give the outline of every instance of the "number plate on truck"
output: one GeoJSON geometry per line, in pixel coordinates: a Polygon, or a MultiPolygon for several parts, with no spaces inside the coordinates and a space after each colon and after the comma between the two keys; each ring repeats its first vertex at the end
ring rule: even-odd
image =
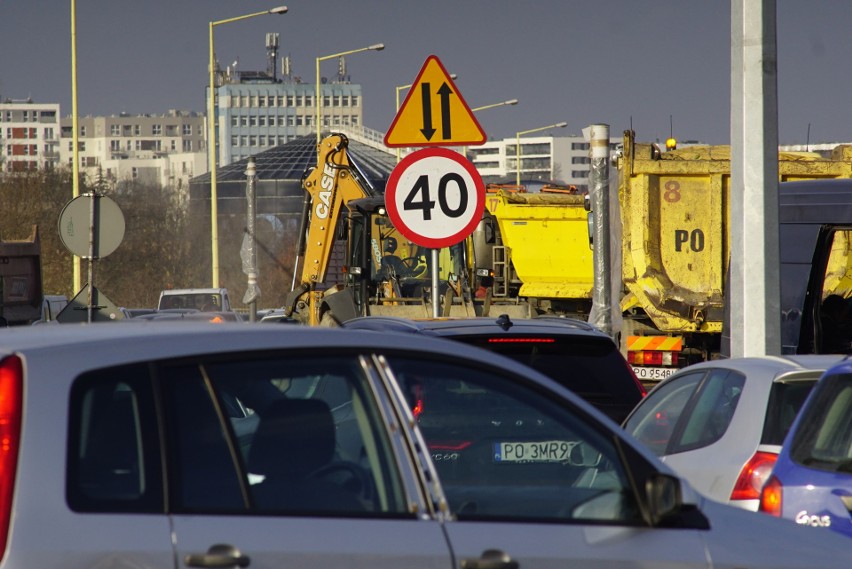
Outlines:
{"type": "Polygon", "coordinates": [[[655,367],[631,366],[638,379],[643,380],[661,380],[666,378],[678,371],[678,368],[655,367]]]}

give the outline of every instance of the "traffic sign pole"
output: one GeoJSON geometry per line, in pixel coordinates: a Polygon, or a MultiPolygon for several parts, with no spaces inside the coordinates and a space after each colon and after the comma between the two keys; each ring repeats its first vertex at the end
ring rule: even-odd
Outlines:
{"type": "Polygon", "coordinates": [[[432,293],[433,317],[440,317],[439,250],[462,241],[471,234],[481,219],[485,197],[484,183],[472,163],[463,156],[443,147],[477,145],[485,143],[486,135],[440,60],[431,54],[426,60],[384,138],[387,147],[435,147],[417,151],[405,157],[392,172],[385,189],[385,207],[395,228],[413,243],[431,249],[432,269],[432,293]]]}

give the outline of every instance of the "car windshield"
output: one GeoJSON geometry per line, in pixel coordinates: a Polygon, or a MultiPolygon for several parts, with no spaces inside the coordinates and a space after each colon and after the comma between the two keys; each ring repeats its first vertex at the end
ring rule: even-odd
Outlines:
{"type": "Polygon", "coordinates": [[[460,336],[453,339],[496,352],[529,366],[559,382],[612,418],[620,423],[641,399],[642,395],[623,358],[612,343],[595,338],[548,336],[535,337],[530,335],[515,336],[503,335],[496,337],[488,336],[460,336]]]}
{"type": "Polygon", "coordinates": [[[821,381],[818,388],[802,415],[798,429],[791,442],[790,453],[792,460],[797,463],[812,468],[836,472],[852,472],[852,374],[845,373],[825,376],[821,381]]]}

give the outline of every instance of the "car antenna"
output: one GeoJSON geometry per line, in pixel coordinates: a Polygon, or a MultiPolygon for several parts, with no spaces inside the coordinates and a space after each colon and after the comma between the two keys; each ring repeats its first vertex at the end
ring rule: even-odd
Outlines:
{"type": "Polygon", "coordinates": [[[501,314],[495,322],[505,331],[512,327],[513,325],[508,314],[501,314]]]}

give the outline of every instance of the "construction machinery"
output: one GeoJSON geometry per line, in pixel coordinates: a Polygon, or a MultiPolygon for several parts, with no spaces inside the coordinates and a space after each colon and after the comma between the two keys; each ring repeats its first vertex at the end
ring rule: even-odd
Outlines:
{"type": "MultiPolygon", "coordinates": [[[[641,380],[662,379],[681,366],[719,356],[725,317],[726,278],[730,256],[730,146],[689,146],[663,153],[655,144],[636,143],[632,130],[624,134],[623,153],[617,157],[622,243],[622,347],[641,380]]],[[[836,214],[831,216],[830,199],[823,195],[818,209],[816,193],[791,202],[788,192],[780,191],[781,215],[780,223],[782,275],[794,249],[798,251],[798,272],[812,281],[823,282],[825,274],[846,275],[850,265],[848,231],[843,231],[836,214]],[[801,220],[810,216],[813,227],[821,227],[836,239],[809,240],[807,252],[797,250],[804,232],[801,220]]],[[[812,152],[779,152],[778,169],[780,182],[813,181],[852,177],[852,146],[837,146],[828,158],[812,152]]],[[[797,332],[795,345],[784,346],[786,351],[821,352],[819,345],[799,345],[797,332]]],[[[833,287],[847,298],[852,292],[830,284],[816,295],[829,296],[833,287]]],[[[795,285],[802,296],[806,286],[795,285]]],[[[789,313],[781,316],[789,321],[795,314],[789,313]]],[[[802,312],[801,304],[792,310],[802,312]]],[[[836,283],[847,282],[837,277],[836,283]]]]}
{"type": "Polygon", "coordinates": [[[482,312],[483,300],[476,300],[470,286],[473,248],[468,240],[438,251],[438,264],[434,268],[432,251],[409,241],[393,225],[386,212],[383,193],[372,186],[347,151],[348,141],[344,135],[336,133],[323,138],[319,145],[317,166],[308,170],[301,182],[306,193],[294,272],[294,285],[285,302],[284,312],[306,324],[332,326],[354,317],[375,314],[415,317],[445,316],[449,314],[471,316],[482,312]],[[437,296],[432,294],[435,280],[438,284],[437,296]],[[433,298],[439,298],[440,306],[435,309],[433,298]]]}
{"type": "MultiPolygon", "coordinates": [[[[688,146],[663,152],[656,144],[636,142],[633,131],[626,131],[622,149],[613,157],[618,173],[618,215],[611,218],[613,235],[621,234],[621,249],[614,264],[616,304],[621,306],[618,333],[622,348],[640,379],[647,382],[662,379],[687,364],[720,356],[725,318],[726,276],[729,264],[730,146],[688,146]]],[[[523,188],[493,187],[485,202],[496,235],[491,272],[494,276],[494,297],[528,302],[533,315],[550,314],[587,318],[594,286],[593,255],[584,196],[563,192],[524,193],[523,188]]],[[[822,290],[810,290],[808,299],[824,299],[834,292],[846,299],[852,294],[844,285],[852,280],[851,237],[842,227],[842,214],[831,211],[830,203],[845,203],[841,189],[825,195],[815,190],[789,204],[783,191],[781,227],[782,273],[793,270],[783,264],[801,240],[803,211],[831,237],[809,238],[806,252],[799,251],[799,269],[814,282],[826,283],[822,290]]],[[[837,146],[828,158],[813,152],[779,152],[779,182],[786,182],[852,178],[852,146],[837,146]]],[[[785,351],[822,352],[817,300],[795,306],[794,301],[783,317],[786,326],[803,310],[811,311],[785,334],[785,351]]],[[[803,298],[805,286],[797,283],[795,293],[803,298]]]]}

